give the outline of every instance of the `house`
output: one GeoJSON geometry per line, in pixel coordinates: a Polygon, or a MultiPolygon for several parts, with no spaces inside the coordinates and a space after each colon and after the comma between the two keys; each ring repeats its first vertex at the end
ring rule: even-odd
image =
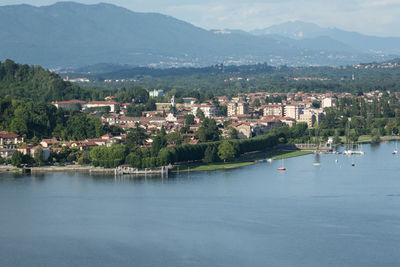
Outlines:
{"type": "Polygon", "coordinates": [[[15,151],[15,149],[11,149],[3,148],[4,149],[0,149],[0,156],[3,158],[8,158],[12,156],[15,151]]]}
{"type": "Polygon", "coordinates": [[[55,145],[59,143],[59,141],[55,138],[51,138],[53,139],[42,139],[42,141],[40,143],[41,146],[45,148],[47,148],[55,145]]]}
{"type": "Polygon", "coordinates": [[[108,101],[116,101],[117,99],[117,97],[113,96],[109,96],[105,97],[105,100],[108,101]]]}
{"type": "Polygon", "coordinates": [[[35,152],[39,149],[42,149],[44,156],[44,160],[47,160],[50,156],[50,149],[48,148],[43,148],[42,146],[38,145],[39,146],[35,146],[30,149],[30,156],[33,157],[35,156],[35,152]]]}
{"type": "Polygon", "coordinates": [[[3,133],[1,134],[0,135],[0,148],[5,149],[14,149],[16,148],[18,144],[23,143],[24,139],[24,138],[14,133],[3,133]]]}
{"type": "Polygon", "coordinates": [[[233,123],[229,126],[237,130],[239,139],[247,139],[252,137],[253,136],[252,129],[250,122],[236,122],[238,123],[233,123]]]}

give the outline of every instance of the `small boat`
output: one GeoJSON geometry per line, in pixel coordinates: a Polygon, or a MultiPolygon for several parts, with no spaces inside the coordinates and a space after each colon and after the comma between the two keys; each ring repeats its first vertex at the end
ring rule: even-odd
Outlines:
{"type": "Polygon", "coordinates": [[[284,166],[284,161],[282,158],[282,167],[278,168],[278,171],[286,171],[286,168],[284,166]]]}
{"type": "Polygon", "coordinates": [[[354,161],[351,165],[351,166],[355,166],[355,165],[354,161]]]}
{"type": "Polygon", "coordinates": [[[347,150],[343,151],[343,154],[346,155],[354,155],[352,154],[359,155],[364,155],[364,151],[360,150],[347,150]]]}
{"type": "Polygon", "coordinates": [[[318,162],[314,162],[313,165],[316,166],[320,166],[322,164],[318,162]]]}
{"type": "Polygon", "coordinates": [[[270,163],[274,161],[273,160],[272,158],[268,158],[267,161],[268,162],[270,163]]]}
{"type": "Polygon", "coordinates": [[[397,142],[395,142],[395,148],[393,152],[391,153],[394,155],[398,153],[397,144],[397,142]]]}

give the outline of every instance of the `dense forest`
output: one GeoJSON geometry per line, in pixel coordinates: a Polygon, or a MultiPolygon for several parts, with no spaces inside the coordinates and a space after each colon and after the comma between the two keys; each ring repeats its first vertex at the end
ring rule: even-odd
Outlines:
{"type": "Polygon", "coordinates": [[[96,99],[102,95],[102,92],[96,91],[97,90],[84,89],[76,85],[64,81],[61,77],[54,73],[39,66],[33,66],[18,64],[10,60],[0,62],[0,96],[10,96],[14,99],[25,99],[35,101],[49,102],[59,100],[81,99],[85,100],[96,99]]]}

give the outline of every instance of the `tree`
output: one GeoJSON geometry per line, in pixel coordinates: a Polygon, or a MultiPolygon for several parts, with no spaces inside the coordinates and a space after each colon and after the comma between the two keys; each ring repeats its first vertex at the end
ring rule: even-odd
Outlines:
{"type": "Polygon", "coordinates": [[[145,130],[142,128],[137,124],[135,128],[131,129],[127,134],[126,139],[126,144],[130,150],[138,146],[143,145],[147,137],[145,130]]]}
{"type": "Polygon", "coordinates": [[[235,158],[236,153],[234,147],[230,142],[226,141],[222,141],[222,142],[218,147],[218,156],[225,162],[227,161],[225,160],[230,160],[234,158],[235,158]]]}
{"type": "Polygon", "coordinates": [[[198,131],[196,133],[197,138],[202,142],[211,141],[217,141],[219,140],[220,132],[218,128],[214,119],[209,118],[205,118],[202,122],[202,124],[198,131]]]}
{"type": "Polygon", "coordinates": [[[91,163],[90,156],[90,152],[88,151],[83,151],[83,152],[78,159],[78,164],[83,165],[87,165],[91,163]]]}
{"type": "Polygon", "coordinates": [[[152,156],[154,157],[158,156],[159,151],[163,148],[167,146],[167,142],[165,136],[161,135],[163,134],[158,134],[158,135],[154,137],[152,145],[151,152],[152,156]]]}
{"type": "Polygon", "coordinates": [[[313,100],[312,103],[312,107],[316,108],[320,108],[321,104],[318,100],[313,100]]]}
{"type": "Polygon", "coordinates": [[[228,127],[227,131],[227,135],[228,139],[236,139],[240,138],[238,136],[238,132],[236,128],[232,127],[228,127]]]}
{"type": "Polygon", "coordinates": [[[17,151],[15,151],[12,156],[11,159],[11,163],[13,166],[20,167],[23,161],[23,156],[21,152],[17,151]]]}
{"type": "Polygon", "coordinates": [[[196,112],[196,117],[200,119],[200,120],[204,120],[205,118],[204,112],[199,108],[198,108],[196,112]]]}
{"type": "Polygon", "coordinates": [[[45,161],[45,157],[44,152],[42,148],[37,148],[34,153],[34,159],[37,165],[41,166],[43,165],[45,161]]]}
{"type": "Polygon", "coordinates": [[[227,106],[225,105],[219,106],[218,104],[216,112],[217,117],[218,116],[227,116],[227,106]]]}
{"type": "Polygon", "coordinates": [[[171,144],[181,144],[182,142],[182,137],[180,133],[178,132],[172,132],[168,134],[167,133],[166,138],[167,142],[171,144]]]}
{"type": "Polygon", "coordinates": [[[259,99],[257,98],[253,101],[252,106],[257,108],[260,107],[261,104],[259,99]]]}
{"type": "Polygon", "coordinates": [[[210,146],[212,145],[208,146],[206,150],[204,155],[203,162],[208,163],[217,162],[219,160],[218,153],[218,149],[214,146],[210,146]]]}
{"type": "Polygon", "coordinates": [[[141,154],[139,149],[137,152],[132,152],[126,157],[125,162],[127,164],[128,164],[133,167],[140,168],[141,168],[142,164],[142,159],[141,154]]]}
{"type": "Polygon", "coordinates": [[[194,120],[195,116],[192,114],[186,114],[185,116],[184,114],[185,126],[188,126],[194,124],[194,120]]]}
{"type": "Polygon", "coordinates": [[[92,138],[99,137],[103,134],[103,126],[99,118],[84,114],[76,114],[70,118],[67,122],[66,130],[66,134],[70,139],[75,140],[83,140],[88,138],[92,138]]]}

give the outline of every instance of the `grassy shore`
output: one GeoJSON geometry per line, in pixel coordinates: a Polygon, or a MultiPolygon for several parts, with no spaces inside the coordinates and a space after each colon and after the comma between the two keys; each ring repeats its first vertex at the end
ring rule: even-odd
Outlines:
{"type": "MultiPolygon", "coordinates": [[[[362,135],[360,136],[359,137],[357,143],[371,143],[372,141],[372,136],[370,135],[362,135]]],[[[380,139],[381,141],[385,141],[400,140],[400,136],[381,136],[380,139]]],[[[342,136],[340,137],[343,144],[344,143],[346,142],[346,137],[342,136]]]]}
{"type": "Polygon", "coordinates": [[[309,151],[284,151],[278,150],[280,151],[271,151],[251,153],[246,154],[241,156],[237,161],[233,162],[229,162],[223,163],[225,162],[214,163],[208,164],[199,162],[198,163],[175,165],[172,171],[176,173],[179,172],[183,172],[206,171],[212,171],[224,169],[230,169],[242,167],[252,165],[257,163],[256,161],[260,159],[264,159],[268,158],[279,159],[295,157],[310,154],[313,152],[309,151]]]}

